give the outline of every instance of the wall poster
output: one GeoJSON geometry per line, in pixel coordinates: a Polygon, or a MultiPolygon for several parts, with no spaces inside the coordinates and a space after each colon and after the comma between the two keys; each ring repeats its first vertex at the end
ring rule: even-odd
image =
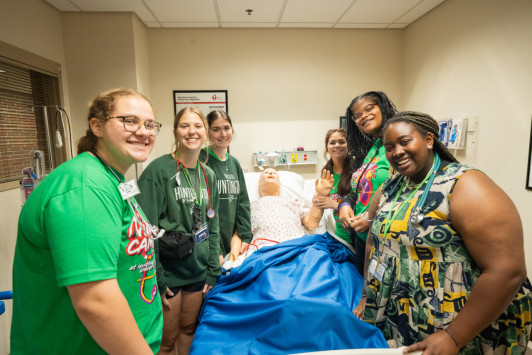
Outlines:
{"type": "Polygon", "coordinates": [[[173,90],[174,106],[174,116],[183,108],[189,106],[196,107],[202,110],[206,117],[211,111],[217,110],[221,110],[228,112],[228,90],[173,90]]]}

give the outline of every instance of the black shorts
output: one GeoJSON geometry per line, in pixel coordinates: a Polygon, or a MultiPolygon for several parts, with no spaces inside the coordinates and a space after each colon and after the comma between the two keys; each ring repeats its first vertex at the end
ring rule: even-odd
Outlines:
{"type": "Polygon", "coordinates": [[[174,296],[171,296],[167,295],[166,297],[167,299],[171,298],[178,294],[180,290],[182,290],[186,292],[197,292],[202,290],[205,284],[205,282],[203,281],[199,281],[201,282],[198,282],[181,286],[167,287],[173,292],[174,296]]]}

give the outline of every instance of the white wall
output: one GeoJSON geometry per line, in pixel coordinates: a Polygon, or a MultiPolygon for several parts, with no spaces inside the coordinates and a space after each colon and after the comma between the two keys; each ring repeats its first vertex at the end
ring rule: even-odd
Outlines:
{"type": "Polygon", "coordinates": [[[476,166],[489,175],[512,199],[520,212],[524,228],[528,272],[532,270],[532,192],[525,189],[531,127],[532,103],[532,2],[528,0],[517,0],[509,2],[494,0],[447,0],[426,16],[407,28],[404,34],[404,67],[402,97],[405,108],[427,112],[436,118],[477,116],[479,121],[477,159],[476,166]]]}
{"type": "MultiPolygon", "coordinates": [[[[342,30],[296,29],[151,29],[148,31],[152,88],[152,98],[158,110],[158,118],[164,125],[153,153],[155,157],[168,152],[173,142],[171,130],[174,113],[172,91],[177,90],[228,90],[228,101],[229,113],[233,120],[237,136],[230,150],[238,158],[245,169],[253,170],[251,156],[252,151],[289,149],[299,146],[309,149],[318,149],[321,158],[324,147],[324,136],[327,129],[338,127],[339,119],[354,96],[370,89],[382,89],[399,104],[402,63],[400,59],[402,40],[401,30],[342,30]]],[[[318,165],[310,168],[294,170],[309,178],[316,176],[323,163],[321,160],[318,165]]]]}

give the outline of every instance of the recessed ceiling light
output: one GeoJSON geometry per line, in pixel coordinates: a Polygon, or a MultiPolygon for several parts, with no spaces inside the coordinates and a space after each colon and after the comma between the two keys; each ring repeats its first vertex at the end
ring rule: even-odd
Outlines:
{"type": "Polygon", "coordinates": [[[0,73],[5,73],[5,71],[0,69],[0,73]]]}

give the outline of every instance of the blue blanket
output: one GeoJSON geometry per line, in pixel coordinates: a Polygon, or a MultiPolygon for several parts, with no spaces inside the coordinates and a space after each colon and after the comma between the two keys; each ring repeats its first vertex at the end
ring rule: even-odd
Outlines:
{"type": "Polygon", "coordinates": [[[359,348],[388,348],[380,330],[356,318],[352,313],[361,296],[362,279],[354,265],[354,256],[350,250],[327,233],[323,235],[309,235],[269,247],[263,247],[245,260],[243,264],[220,278],[217,285],[208,293],[200,314],[200,321],[191,349],[191,354],[283,354],[316,351],[359,348]]]}

